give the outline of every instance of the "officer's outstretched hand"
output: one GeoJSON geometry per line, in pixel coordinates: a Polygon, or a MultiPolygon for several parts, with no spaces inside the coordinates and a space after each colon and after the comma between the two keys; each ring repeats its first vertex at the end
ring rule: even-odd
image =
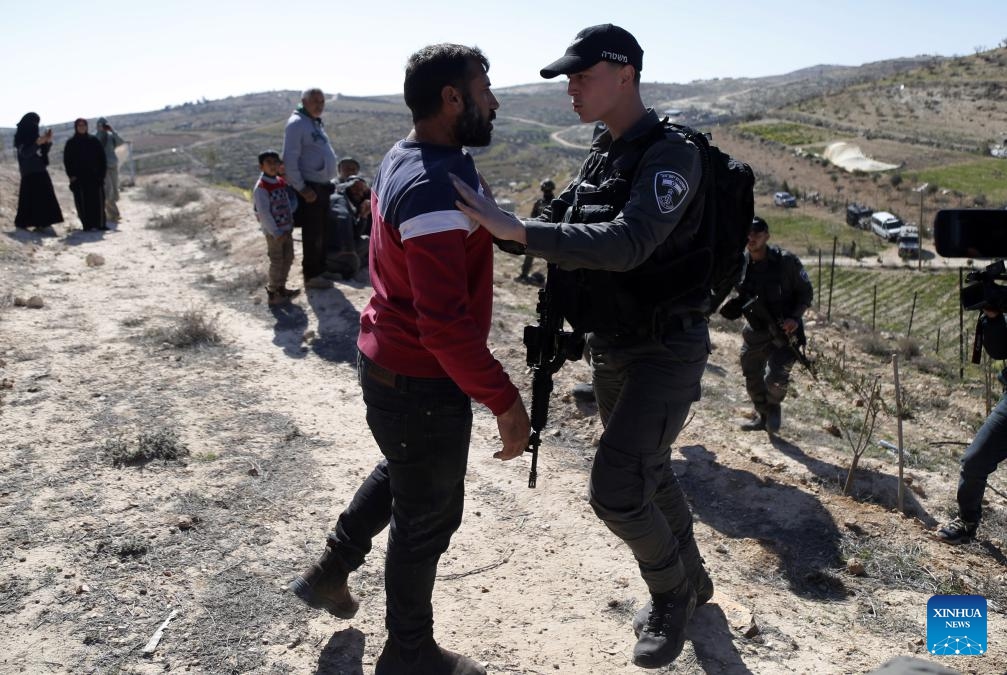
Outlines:
{"type": "Polygon", "coordinates": [[[524,225],[521,220],[512,214],[501,210],[492,200],[480,195],[466,183],[454,174],[449,174],[452,182],[460,197],[455,204],[465,215],[485,228],[495,237],[503,240],[516,241],[522,244],[527,243],[524,225]]]}
{"type": "Polygon", "coordinates": [[[530,421],[520,396],[518,396],[510,408],[496,418],[504,449],[494,453],[493,457],[502,460],[508,460],[520,456],[527,447],[530,431],[530,421]]]}

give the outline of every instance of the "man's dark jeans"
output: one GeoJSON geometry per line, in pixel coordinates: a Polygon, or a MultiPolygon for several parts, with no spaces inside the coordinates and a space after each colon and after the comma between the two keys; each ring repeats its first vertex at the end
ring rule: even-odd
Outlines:
{"type": "Polygon", "coordinates": [[[462,521],[464,485],[472,423],[471,400],[451,379],[415,378],[389,374],[362,355],[358,357],[358,373],[366,407],[366,420],[385,459],[374,468],[339,519],[336,530],[329,538],[330,545],[350,570],[358,568],[370,549],[371,538],[390,522],[385,568],[387,608],[386,624],[390,635],[404,649],[416,648],[433,634],[432,594],[438,561],[462,521]]]}
{"type": "Polygon", "coordinates": [[[981,427],[960,461],[961,467],[957,498],[961,518],[967,522],[978,523],[981,518],[981,506],[988,476],[995,471],[999,463],[1007,458],[1007,396],[1003,396],[981,427]]]}
{"type": "Polygon", "coordinates": [[[590,501],[598,517],[629,546],[637,560],[643,578],[652,593],[671,591],[687,577],[693,577],[702,563],[694,539],[690,508],[670,464],[670,450],[688,415],[692,402],[700,398],[700,382],[709,354],[709,338],[706,323],[666,336],[662,342],[648,341],[633,345],[620,345],[595,335],[589,339],[595,392],[605,429],[594,461],[590,482],[590,501]]]}
{"type": "Polygon", "coordinates": [[[316,199],[309,203],[298,193],[298,207],[294,214],[295,224],[301,228],[302,242],[302,268],[305,281],[322,275],[326,270],[327,238],[327,218],[329,206],[329,198],[335,187],[330,183],[321,183],[307,182],[305,187],[309,187],[316,193],[316,199]]]}

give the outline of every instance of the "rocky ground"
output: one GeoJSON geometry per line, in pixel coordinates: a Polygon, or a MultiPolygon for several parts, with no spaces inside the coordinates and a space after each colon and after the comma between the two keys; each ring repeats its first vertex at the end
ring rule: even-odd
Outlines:
{"type": "MultiPolygon", "coordinates": [[[[14,232],[11,191],[0,194],[0,652],[1,672],[369,673],[384,640],[381,536],[368,562],[350,581],[363,598],[359,616],[346,623],[307,609],[284,590],[286,582],[321,551],[325,533],[379,455],[366,427],[353,367],[357,320],[370,291],[363,279],[304,294],[288,307],[268,308],[264,301],[264,248],[245,198],[177,176],[158,176],[124,193],[120,227],[105,235],[82,232],[72,216],[48,234],[14,232]]],[[[685,652],[668,672],[691,674],[864,673],[895,654],[926,656],[924,621],[927,599],[935,593],[980,593],[990,601],[988,655],[939,660],[966,673],[1007,673],[1007,497],[1002,470],[989,489],[989,515],[978,543],[953,550],[928,537],[952,504],[957,457],[983,417],[982,383],[944,380],[905,364],[901,379],[915,407],[903,430],[908,451],[906,516],[896,511],[897,465],[891,453],[872,445],[861,462],[850,496],[841,493],[851,450],[835,433],[855,429],[864,404],[855,383],[880,373],[883,397],[894,402],[888,361],[860,354],[850,331],[809,318],[809,333],[820,354],[820,383],[798,372],[779,439],[736,430],[748,406],[737,363],[738,325],[718,321],[702,399],[671,455],[696,516],[696,534],[718,592],[694,617],[685,652]]],[[[484,662],[491,673],[633,674],[631,617],[646,597],[631,555],[595,518],[586,500],[587,477],[600,426],[592,406],[574,402],[568,392],[589,375],[581,362],[560,372],[534,490],[526,488],[528,461],[498,462],[494,418],[476,408],[465,520],[441,564],[435,598],[437,639],[484,662]]],[[[520,333],[535,307],[535,288],[512,282],[518,260],[499,254],[492,346],[524,393],[529,390],[520,333]]],[[[895,420],[887,410],[879,416],[874,438],[895,441],[895,420]]]]}

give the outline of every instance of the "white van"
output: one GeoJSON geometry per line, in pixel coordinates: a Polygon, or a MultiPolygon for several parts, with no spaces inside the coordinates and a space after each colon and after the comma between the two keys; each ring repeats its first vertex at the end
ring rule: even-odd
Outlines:
{"type": "Polygon", "coordinates": [[[880,211],[873,213],[870,220],[872,231],[878,236],[888,241],[892,242],[896,242],[903,227],[902,221],[890,212],[880,211]]]}
{"type": "Polygon", "coordinates": [[[904,226],[901,229],[898,239],[898,255],[902,258],[919,258],[921,249],[918,228],[913,226],[904,226]]]}

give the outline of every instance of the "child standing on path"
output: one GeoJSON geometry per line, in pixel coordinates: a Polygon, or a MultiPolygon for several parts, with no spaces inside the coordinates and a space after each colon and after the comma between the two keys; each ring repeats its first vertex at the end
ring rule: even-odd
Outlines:
{"type": "Polygon", "coordinates": [[[290,197],[286,182],[278,173],[281,163],[280,155],[275,151],[268,150],[259,154],[258,159],[261,174],[254,187],[252,196],[255,213],[266,239],[269,262],[268,282],[266,287],[269,305],[277,305],[287,302],[300,293],[300,289],[289,289],[285,286],[294,256],[292,234],[294,206],[290,197]]]}

